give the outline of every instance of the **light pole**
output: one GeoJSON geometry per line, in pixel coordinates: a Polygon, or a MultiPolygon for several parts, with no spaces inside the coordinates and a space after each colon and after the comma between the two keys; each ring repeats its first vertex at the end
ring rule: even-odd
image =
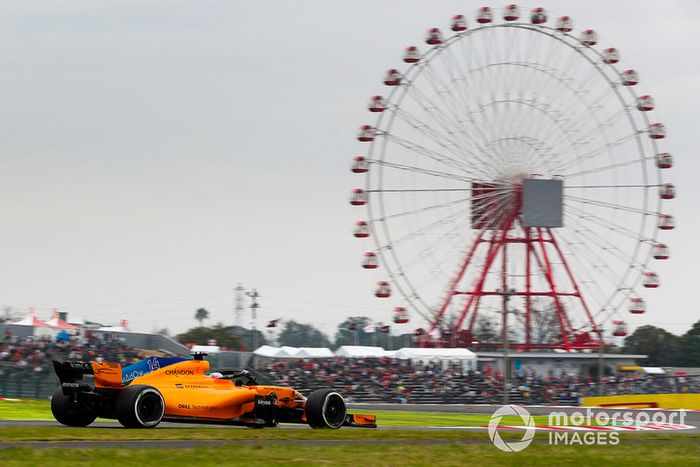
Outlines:
{"type": "Polygon", "coordinates": [[[252,347],[251,351],[254,351],[257,347],[257,310],[259,306],[256,299],[260,297],[256,289],[252,289],[252,292],[247,292],[247,296],[252,297],[252,302],[250,306],[251,310],[252,330],[252,337],[251,339],[252,347]]]}
{"type": "Polygon", "coordinates": [[[509,376],[509,348],[507,328],[507,319],[508,315],[511,311],[508,308],[508,303],[511,296],[516,294],[516,290],[512,288],[508,289],[504,287],[503,291],[497,290],[503,299],[503,307],[502,311],[503,317],[502,331],[503,347],[503,404],[508,406],[509,400],[508,386],[509,376]]]}
{"type": "Polygon", "coordinates": [[[601,327],[598,334],[599,340],[599,348],[598,371],[599,380],[598,383],[599,384],[598,391],[598,395],[603,397],[603,389],[604,367],[604,349],[603,332],[603,328],[601,327]]]}

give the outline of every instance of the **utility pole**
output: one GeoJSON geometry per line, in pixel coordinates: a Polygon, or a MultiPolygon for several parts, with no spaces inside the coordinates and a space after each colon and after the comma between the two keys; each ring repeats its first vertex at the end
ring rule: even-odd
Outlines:
{"type": "Polygon", "coordinates": [[[251,352],[257,348],[257,310],[259,307],[257,300],[260,296],[256,289],[252,289],[252,292],[247,292],[247,296],[252,298],[252,302],[250,306],[251,310],[252,339],[251,337],[252,347],[251,352]]]}
{"type": "Polygon", "coordinates": [[[598,396],[604,396],[603,390],[604,368],[604,349],[603,332],[603,328],[600,326],[598,335],[599,339],[599,348],[598,371],[598,386],[598,396]]]}
{"type": "Polygon", "coordinates": [[[234,289],[235,294],[234,311],[234,324],[239,327],[243,326],[242,325],[242,319],[245,307],[244,304],[244,289],[240,281],[234,289]]]}
{"type": "Polygon", "coordinates": [[[507,329],[507,319],[508,315],[511,311],[508,310],[508,304],[511,296],[516,293],[516,289],[506,289],[504,286],[503,291],[499,291],[503,301],[502,309],[503,319],[502,323],[503,357],[503,404],[507,406],[509,402],[508,383],[510,374],[509,367],[509,345],[507,329]]]}

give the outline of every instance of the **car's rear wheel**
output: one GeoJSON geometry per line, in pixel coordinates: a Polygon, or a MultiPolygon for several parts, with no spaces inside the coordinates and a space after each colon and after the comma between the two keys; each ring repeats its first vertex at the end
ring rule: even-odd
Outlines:
{"type": "Polygon", "coordinates": [[[162,419],[165,409],[165,403],[161,394],[156,388],[146,385],[135,385],[127,387],[119,393],[116,400],[115,409],[115,414],[118,420],[124,427],[131,428],[149,428],[157,426],[162,419]]]}
{"type": "Polygon", "coordinates": [[[321,389],[312,392],[307,399],[305,412],[308,424],[313,428],[322,428],[339,429],[343,424],[346,417],[346,407],[345,402],[342,396],[334,390],[326,389],[321,389]]]}
{"type": "Polygon", "coordinates": [[[84,427],[89,425],[98,417],[92,407],[85,405],[73,400],[70,396],[65,395],[60,386],[53,394],[51,400],[51,409],[54,417],[61,424],[73,427],[84,427]]]}

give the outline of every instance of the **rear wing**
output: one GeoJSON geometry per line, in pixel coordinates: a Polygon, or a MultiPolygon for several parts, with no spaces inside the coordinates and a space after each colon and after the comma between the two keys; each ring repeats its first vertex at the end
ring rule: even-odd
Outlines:
{"type": "Polygon", "coordinates": [[[83,391],[91,391],[95,388],[122,388],[122,371],[121,367],[118,363],[100,362],[64,361],[53,361],[54,369],[59,380],[64,393],[67,395],[74,392],[83,391]],[[94,375],[94,386],[84,380],[84,375],[94,375]]]}

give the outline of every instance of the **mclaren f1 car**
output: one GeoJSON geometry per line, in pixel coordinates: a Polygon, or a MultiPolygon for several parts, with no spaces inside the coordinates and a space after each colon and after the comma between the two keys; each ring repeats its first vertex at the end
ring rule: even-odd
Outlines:
{"type": "Polygon", "coordinates": [[[193,359],[152,357],[123,368],[118,363],[65,361],[52,363],[61,384],[50,399],[52,412],[57,421],[65,425],[79,427],[90,425],[97,417],[116,419],[126,428],[145,428],[157,426],[161,421],[239,425],[255,428],[272,427],[280,423],[294,423],[307,424],[314,428],[336,429],[345,426],[376,428],[376,417],[371,415],[348,414],[343,396],[333,389],[317,389],[306,397],[293,388],[259,385],[248,370],[223,370],[209,374],[209,363],[202,354],[196,354],[193,359]]]}

